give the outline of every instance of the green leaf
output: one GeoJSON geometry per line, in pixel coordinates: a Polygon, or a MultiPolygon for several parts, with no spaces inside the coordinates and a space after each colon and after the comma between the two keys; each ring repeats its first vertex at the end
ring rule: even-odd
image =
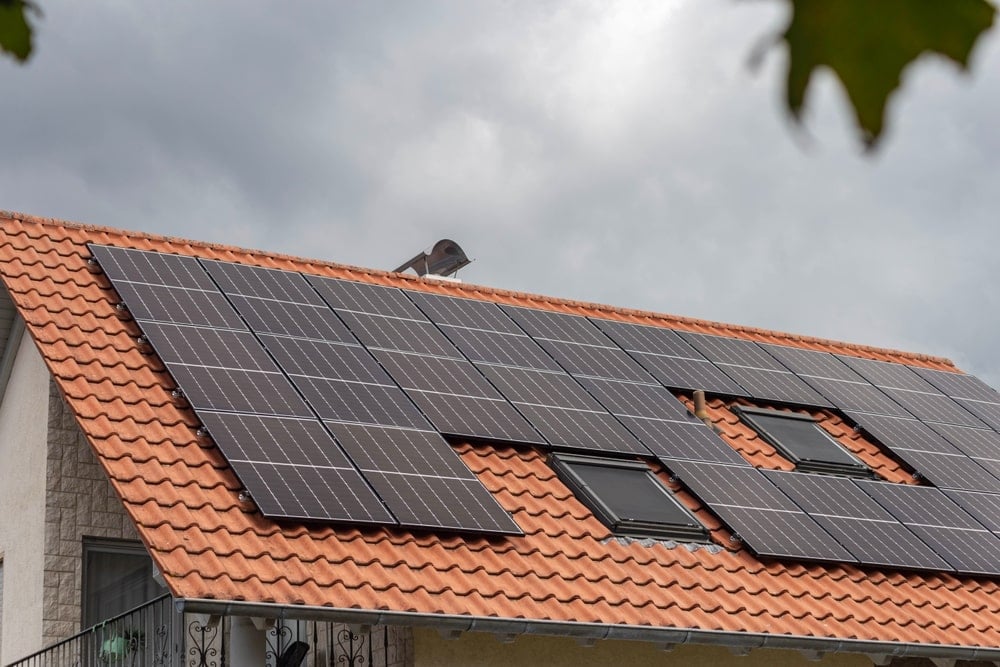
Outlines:
{"type": "Polygon", "coordinates": [[[18,61],[24,63],[32,52],[32,28],[28,22],[26,14],[30,11],[38,11],[36,6],[29,0],[0,0],[0,50],[9,54],[18,61]]]}
{"type": "Polygon", "coordinates": [[[788,46],[787,106],[794,119],[799,123],[811,78],[817,67],[828,66],[842,83],[854,110],[861,138],[868,148],[873,148],[884,130],[886,105],[891,94],[899,86],[903,70],[924,53],[939,53],[967,70],[969,56],[978,38],[991,27],[997,9],[985,0],[790,0],[792,7],[791,21],[782,37],[788,46]]]}

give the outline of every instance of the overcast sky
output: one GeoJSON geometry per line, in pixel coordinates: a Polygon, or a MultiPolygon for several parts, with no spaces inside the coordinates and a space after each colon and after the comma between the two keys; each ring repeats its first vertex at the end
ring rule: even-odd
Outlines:
{"type": "Polygon", "coordinates": [[[759,42],[785,25],[784,3],[773,0],[657,0],[650,2],[444,2],[400,3],[150,2],[39,0],[46,14],[38,27],[36,54],[25,68],[0,59],[0,208],[96,224],[181,236],[390,269],[443,236],[457,240],[476,261],[459,275],[469,282],[948,356],[963,368],[1000,386],[1000,258],[1000,132],[1000,38],[996,29],[975,50],[972,77],[940,59],[926,58],[909,71],[890,109],[892,125],[878,156],[863,157],[835,80],[824,74],[812,91],[805,133],[790,127],[780,103],[785,54],[775,49],[756,72],[746,63],[759,42]]]}

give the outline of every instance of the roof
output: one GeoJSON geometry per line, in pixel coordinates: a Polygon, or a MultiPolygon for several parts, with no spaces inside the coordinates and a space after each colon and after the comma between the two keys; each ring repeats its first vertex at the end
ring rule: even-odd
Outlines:
{"type": "MultiPolygon", "coordinates": [[[[197,439],[195,414],[171,400],[172,381],[156,358],[139,352],[135,323],[116,316],[114,294],[106,277],[88,267],[89,243],[184,254],[361,281],[803,347],[939,369],[952,368],[944,359],[734,326],[464,285],[420,280],[408,276],[189,241],[68,223],[0,212],[0,275],[47,365],[173,595],[204,609],[214,600],[261,611],[274,605],[312,612],[379,612],[381,620],[456,623],[472,618],[467,627],[502,627],[509,619],[525,631],[615,635],[644,636],[641,630],[695,632],[705,642],[716,633],[741,633],[749,638],[835,639],[831,646],[850,646],[849,641],[1000,648],[1000,599],[998,581],[947,574],[882,571],[844,565],[761,562],[729,538],[729,534],[694,498],[680,490],[679,497],[710,529],[719,547],[615,539],[557,478],[540,448],[468,443],[454,445],[465,462],[526,533],[501,539],[378,528],[276,523],[239,500],[241,486],[218,449],[197,439]]],[[[710,416],[730,444],[755,466],[785,470],[793,467],[717,399],[709,402],[710,416]]],[[[830,411],[812,412],[826,430],[889,481],[911,483],[909,474],[830,411]]],[[[659,477],[677,490],[661,467],[659,477]]]]}

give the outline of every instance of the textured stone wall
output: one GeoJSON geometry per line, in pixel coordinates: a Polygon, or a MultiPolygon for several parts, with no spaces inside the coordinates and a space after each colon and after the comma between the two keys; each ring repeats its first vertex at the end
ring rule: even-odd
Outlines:
{"type": "Polygon", "coordinates": [[[135,529],[57,387],[50,382],[48,413],[48,440],[46,498],[43,610],[43,639],[46,646],[80,631],[83,537],[96,537],[138,540],[135,529]]]}

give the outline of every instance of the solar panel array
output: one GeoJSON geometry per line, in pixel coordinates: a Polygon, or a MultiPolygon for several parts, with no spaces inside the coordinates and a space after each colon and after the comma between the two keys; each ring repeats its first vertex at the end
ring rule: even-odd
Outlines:
{"type": "Polygon", "coordinates": [[[1000,394],[970,376],[707,334],[684,331],[181,256],[94,245],[92,251],[142,331],[241,480],[266,516],[512,534],[520,530],[442,436],[542,445],[552,449],[659,458],[759,556],[861,563],[889,567],[1000,574],[1000,560],[990,561],[1000,533],[1000,394]],[[906,486],[753,469],[734,449],[692,416],[670,390],[695,390],[774,403],[836,408],[938,488],[911,493],[906,486]],[[914,517],[901,510],[909,499],[925,500],[933,516],[914,517]]]}

